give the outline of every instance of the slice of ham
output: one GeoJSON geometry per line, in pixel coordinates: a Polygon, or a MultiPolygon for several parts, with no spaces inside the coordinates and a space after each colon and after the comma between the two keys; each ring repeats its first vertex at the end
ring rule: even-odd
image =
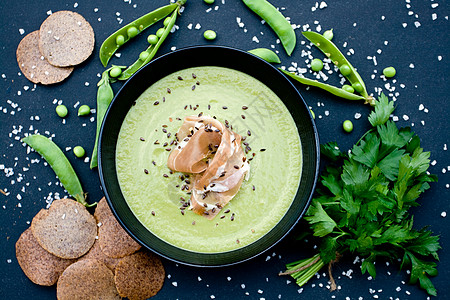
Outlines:
{"type": "Polygon", "coordinates": [[[190,208],[196,213],[204,216],[209,219],[213,219],[220,211],[238,192],[245,176],[249,171],[249,166],[241,146],[241,136],[233,132],[216,119],[206,116],[190,116],[185,118],[183,123],[177,134],[178,144],[176,148],[172,150],[168,160],[168,167],[175,171],[195,174],[191,188],[190,208]]]}

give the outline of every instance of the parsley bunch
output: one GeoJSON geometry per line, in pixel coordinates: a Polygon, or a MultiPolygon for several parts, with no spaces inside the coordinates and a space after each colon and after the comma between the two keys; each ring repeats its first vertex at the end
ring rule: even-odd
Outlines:
{"type": "Polygon", "coordinates": [[[422,192],[430,188],[429,182],[437,181],[437,177],[428,173],[430,152],[424,152],[420,145],[420,139],[408,128],[399,128],[388,118],[394,110],[393,102],[388,100],[383,93],[376,102],[375,108],[369,116],[369,121],[374,127],[364,134],[348,153],[342,153],[335,143],[329,143],[321,146],[321,154],[333,161],[322,174],[320,185],[305,217],[314,235],[320,238],[319,253],[311,258],[288,264],[286,274],[290,274],[301,287],[324,266],[328,264],[331,278],[331,264],[339,255],[356,254],[364,258],[361,267],[362,274],[368,272],[372,277],[376,276],[375,261],[382,257],[392,260],[401,259],[400,269],[411,269],[410,283],[415,284],[418,280],[421,287],[431,295],[436,295],[436,290],[428,277],[437,275],[436,264],[433,260],[438,260],[437,252],[440,248],[438,236],[433,236],[431,231],[424,228],[420,230],[413,229],[413,216],[408,213],[409,208],[418,206],[417,200],[422,192]]]}

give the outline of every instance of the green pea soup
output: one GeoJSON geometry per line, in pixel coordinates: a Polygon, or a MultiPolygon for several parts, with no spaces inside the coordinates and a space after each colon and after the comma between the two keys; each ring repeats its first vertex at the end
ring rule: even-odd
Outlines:
{"type": "Polygon", "coordinates": [[[202,253],[218,253],[230,251],[246,246],[264,237],[283,217],[292,203],[300,183],[302,164],[301,143],[295,123],[286,107],[276,94],[258,80],[244,73],[227,68],[210,66],[185,69],[166,76],[149,87],[136,101],[129,111],[121,127],[117,144],[116,166],[119,183],[124,198],[137,219],[152,233],[169,244],[190,251],[202,253]],[[182,199],[189,200],[190,196],[183,187],[188,179],[183,173],[169,171],[167,161],[177,132],[185,116],[201,114],[215,117],[221,122],[232,126],[232,130],[245,138],[246,158],[251,159],[248,179],[244,181],[238,193],[212,221],[187,209],[180,210],[182,199]]]}

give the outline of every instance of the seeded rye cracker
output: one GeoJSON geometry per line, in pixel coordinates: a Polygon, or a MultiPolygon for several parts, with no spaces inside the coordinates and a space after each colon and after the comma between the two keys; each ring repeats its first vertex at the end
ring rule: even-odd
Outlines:
{"type": "Polygon", "coordinates": [[[120,260],[119,258],[114,258],[110,257],[103,253],[103,252],[100,247],[98,240],[96,240],[94,244],[91,248],[88,253],[81,257],[78,261],[89,259],[95,259],[105,264],[108,268],[114,272],[115,269],[120,260]]]}
{"type": "Polygon", "coordinates": [[[98,240],[102,251],[107,255],[114,258],[120,258],[132,254],[140,249],[141,247],[121,226],[118,222],[114,216],[110,216],[105,219],[101,221],[101,226],[99,227],[98,240]]]}
{"type": "Polygon", "coordinates": [[[66,199],[54,200],[52,204],[48,210],[42,209],[33,219],[31,225],[31,229],[39,244],[46,250],[59,257],[68,259],[77,258],[87,253],[94,243],[97,235],[97,226],[94,218],[83,205],[71,199],[66,199]]]}
{"type": "Polygon", "coordinates": [[[110,216],[114,217],[114,216],[107,202],[105,197],[103,197],[97,204],[96,209],[95,207],[94,217],[96,218],[97,222],[100,222],[110,216]]]}
{"type": "Polygon", "coordinates": [[[39,285],[48,286],[54,285],[57,281],[59,277],[68,266],[72,264],[74,260],[63,259],[53,255],[41,247],[33,235],[30,228],[29,228],[23,232],[16,243],[16,256],[19,264],[26,276],[34,283],[39,285]]]}
{"type": "Polygon", "coordinates": [[[117,289],[121,297],[126,297],[131,300],[140,300],[149,298],[157,294],[163,285],[165,277],[165,271],[161,261],[158,257],[150,253],[141,251],[121,259],[121,260],[116,268],[114,278],[117,289]]]}
{"type": "Polygon", "coordinates": [[[113,273],[106,265],[99,261],[94,259],[88,259],[79,261],[69,266],[60,277],[57,284],[57,300],[90,299],[121,299],[118,294],[117,290],[114,283],[114,277],[113,273]]]}
{"type": "Polygon", "coordinates": [[[50,15],[41,25],[39,33],[39,47],[40,51],[50,64],[60,67],[64,67],[78,65],[87,59],[93,51],[95,39],[93,30],[91,26],[80,14],[70,11],[59,11],[50,15]]]}
{"type": "Polygon", "coordinates": [[[60,82],[67,78],[73,72],[73,67],[57,67],[50,64],[39,51],[39,31],[33,31],[24,37],[19,44],[16,52],[16,56],[19,67],[24,76],[33,83],[41,83],[46,85],[60,82]]]}

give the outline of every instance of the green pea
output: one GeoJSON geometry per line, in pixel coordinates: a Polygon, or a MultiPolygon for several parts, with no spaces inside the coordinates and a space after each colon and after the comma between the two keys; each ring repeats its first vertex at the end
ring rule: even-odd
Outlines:
{"type": "Polygon", "coordinates": [[[216,39],[216,37],[217,35],[215,31],[211,30],[206,30],[203,35],[204,35],[204,38],[208,40],[212,40],[216,39]]]}
{"type": "Polygon", "coordinates": [[[171,20],[171,17],[167,17],[164,21],[163,23],[164,27],[167,27],[169,24],[171,20]]]}
{"type": "Polygon", "coordinates": [[[157,43],[159,39],[157,35],[155,35],[152,34],[148,36],[147,40],[149,44],[153,45],[157,44],[157,43]]]}
{"type": "Polygon", "coordinates": [[[159,28],[156,33],[156,35],[159,39],[163,34],[164,32],[164,28],[159,28]]]}
{"type": "Polygon", "coordinates": [[[122,35],[118,35],[116,38],[116,44],[120,46],[124,44],[125,42],[125,37],[122,35]]]}
{"type": "Polygon", "coordinates": [[[83,147],[79,146],[77,146],[73,148],[73,151],[76,157],[80,158],[84,156],[85,155],[85,151],[83,147]]]}
{"type": "Polygon", "coordinates": [[[331,41],[332,40],[334,36],[333,31],[333,29],[332,29],[325,31],[323,34],[323,36],[327,39],[331,41]]]}
{"type": "Polygon", "coordinates": [[[90,114],[90,107],[87,105],[83,105],[79,107],[78,112],[78,116],[86,116],[90,114]]]}
{"type": "Polygon", "coordinates": [[[207,4],[212,4],[216,1],[214,0],[205,0],[203,1],[207,4]]]}
{"type": "Polygon", "coordinates": [[[343,64],[339,69],[342,75],[347,76],[351,74],[351,67],[350,69],[349,65],[345,64],[343,64]]]}
{"type": "Polygon", "coordinates": [[[343,84],[342,89],[350,93],[354,93],[354,91],[355,91],[353,87],[349,85],[344,85],[343,84]]]}
{"type": "Polygon", "coordinates": [[[344,131],[349,133],[352,132],[353,128],[353,123],[349,120],[345,120],[343,123],[343,127],[344,131]]]}
{"type": "Polygon", "coordinates": [[[144,51],[140,53],[139,58],[141,61],[144,61],[148,58],[149,54],[148,52],[144,51]]]}
{"type": "Polygon", "coordinates": [[[356,92],[357,91],[359,93],[360,93],[364,90],[362,85],[360,84],[362,83],[357,82],[355,83],[353,83],[352,86],[356,92]]]}
{"type": "Polygon", "coordinates": [[[58,105],[55,110],[56,110],[57,115],[62,118],[66,117],[68,113],[68,110],[66,106],[64,105],[58,105]]]}
{"type": "Polygon", "coordinates": [[[137,28],[133,26],[129,27],[127,30],[127,34],[129,38],[132,38],[138,35],[139,32],[137,28]]]}
{"type": "Polygon", "coordinates": [[[386,78],[390,78],[395,76],[396,74],[396,69],[393,67],[388,67],[383,70],[383,73],[386,78]]]}
{"type": "Polygon", "coordinates": [[[311,61],[311,69],[316,72],[318,72],[322,70],[323,68],[323,62],[319,59],[316,58],[311,61]]]}
{"type": "Polygon", "coordinates": [[[119,67],[112,67],[110,71],[109,72],[110,76],[114,78],[119,76],[122,72],[122,69],[119,67]]]}

